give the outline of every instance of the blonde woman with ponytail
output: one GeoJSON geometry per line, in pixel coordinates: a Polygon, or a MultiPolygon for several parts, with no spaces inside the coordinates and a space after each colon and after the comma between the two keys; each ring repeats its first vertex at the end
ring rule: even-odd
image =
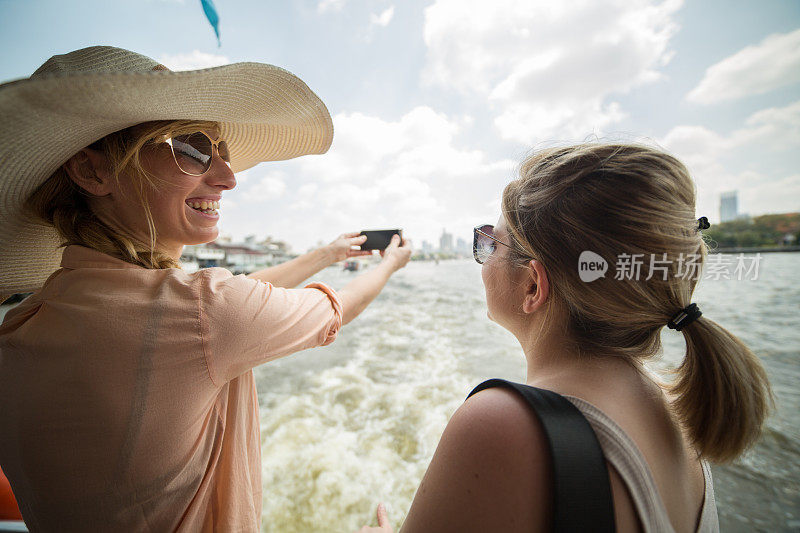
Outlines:
{"type": "Polygon", "coordinates": [[[207,268],[191,274],[180,267],[182,247],[216,240],[222,196],[237,186],[235,173],[259,163],[327,152],[333,138],[331,118],[325,105],[299,78],[278,67],[257,63],[240,63],[188,72],[172,72],[148,57],[120,48],[97,46],[52,57],[30,77],[0,86],[0,295],[34,292],[6,314],[0,329],[0,463],[16,498],[25,523],[31,531],[259,531],[262,499],[259,402],[252,368],[293,352],[334,342],[340,327],[353,319],[377,296],[393,273],[409,262],[410,247],[396,239],[385,251],[381,263],[337,292],[321,282],[293,288],[335,261],[369,252],[352,249],[364,241],[352,232],[286,263],[237,277],[224,268],[207,268]]]}
{"type": "MultiPolygon", "coordinates": [[[[734,335],[702,312],[692,298],[700,271],[686,268],[693,256],[701,268],[708,254],[702,233],[708,219],[695,217],[695,185],[681,161],[657,149],[636,145],[588,144],[539,151],[522,162],[519,178],[509,183],[502,194],[502,212],[497,224],[475,228],[475,259],[481,264],[489,318],[516,335],[528,364],[525,384],[491,380],[479,385],[450,419],[401,531],[518,532],[538,531],[711,532],[719,529],[709,464],[730,462],[756,443],[773,400],[765,372],[757,356],[734,335]],[[687,351],[671,382],[658,379],[643,364],[661,351],[660,335],[665,325],[684,336],[687,351]],[[617,257],[653,257],[667,270],[651,275],[612,276],[617,257]],[[597,255],[611,265],[605,275],[582,278],[580,261],[599,263],[597,255]],[[599,468],[583,460],[597,450],[599,468]],[[576,427],[588,422],[589,432],[578,433],[576,427]]],[[[363,527],[362,531],[391,531],[384,507],[378,506],[378,528],[363,527]]]]}

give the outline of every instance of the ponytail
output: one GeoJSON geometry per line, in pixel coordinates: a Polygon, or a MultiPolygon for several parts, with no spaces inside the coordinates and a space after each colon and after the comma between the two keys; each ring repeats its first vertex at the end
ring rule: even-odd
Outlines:
{"type": "Polygon", "coordinates": [[[691,439],[701,456],[716,463],[730,462],[754,444],[760,436],[762,427],[770,409],[774,407],[774,399],[764,368],[758,358],[742,341],[718,324],[702,316],[681,330],[686,340],[687,350],[684,362],[672,373],[677,374],[677,379],[671,387],[671,392],[676,395],[673,405],[674,410],[687,428],[691,439]]]}

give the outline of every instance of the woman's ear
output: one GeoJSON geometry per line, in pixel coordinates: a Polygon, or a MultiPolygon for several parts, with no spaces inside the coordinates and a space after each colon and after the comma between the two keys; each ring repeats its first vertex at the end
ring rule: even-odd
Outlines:
{"type": "Polygon", "coordinates": [[[523,312],[530,314],[542,307],[546,302],[549,292],[549,281],[545,270],[541,262],[535,260],[531,260],[526,267],[527,273],[524,282],[526,291],[523,302],[523,312]]]}
{"type": "Polygon", "coordinates": [[[71,180],[83,189],[95,196],[105,196],[111,193],[113,189],[111,181],[111,174],[109,170],[109,163],[107,157],[102,152],[88,148],[84,148],[68,160],[64,165],[66,171],[71,180]]]}

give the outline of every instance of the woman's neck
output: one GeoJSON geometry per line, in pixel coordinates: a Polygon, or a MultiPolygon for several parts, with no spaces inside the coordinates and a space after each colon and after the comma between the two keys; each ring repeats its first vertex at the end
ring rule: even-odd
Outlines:
{"type": "Polygon", "coordinates": [[[603,379],[611,373],[617,375],[621,372],[629,372],[646,373],[641,363],[624,356],[602,355],[596,355],[581,349],[572,340],[561,337],[551,336],[541,337],[526,343],[521,342],[527,364],[527,372],[526,381],[528,385],[539,386],[546,383],[568,383],[580,380],[589,380],[594,381],[603,379]]]}

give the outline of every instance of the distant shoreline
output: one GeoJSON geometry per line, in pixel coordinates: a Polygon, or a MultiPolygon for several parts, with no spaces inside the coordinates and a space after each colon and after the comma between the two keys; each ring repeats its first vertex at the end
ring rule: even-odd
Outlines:
{"type": "Polygon", "coordinates": [[[800,245],[796,246],[780,246],[758,247],[722,247],[715,249],[709,249],[708,252],[712,254],[717,253],[766,253],[789,252],[800,252],[800,245]]]}

